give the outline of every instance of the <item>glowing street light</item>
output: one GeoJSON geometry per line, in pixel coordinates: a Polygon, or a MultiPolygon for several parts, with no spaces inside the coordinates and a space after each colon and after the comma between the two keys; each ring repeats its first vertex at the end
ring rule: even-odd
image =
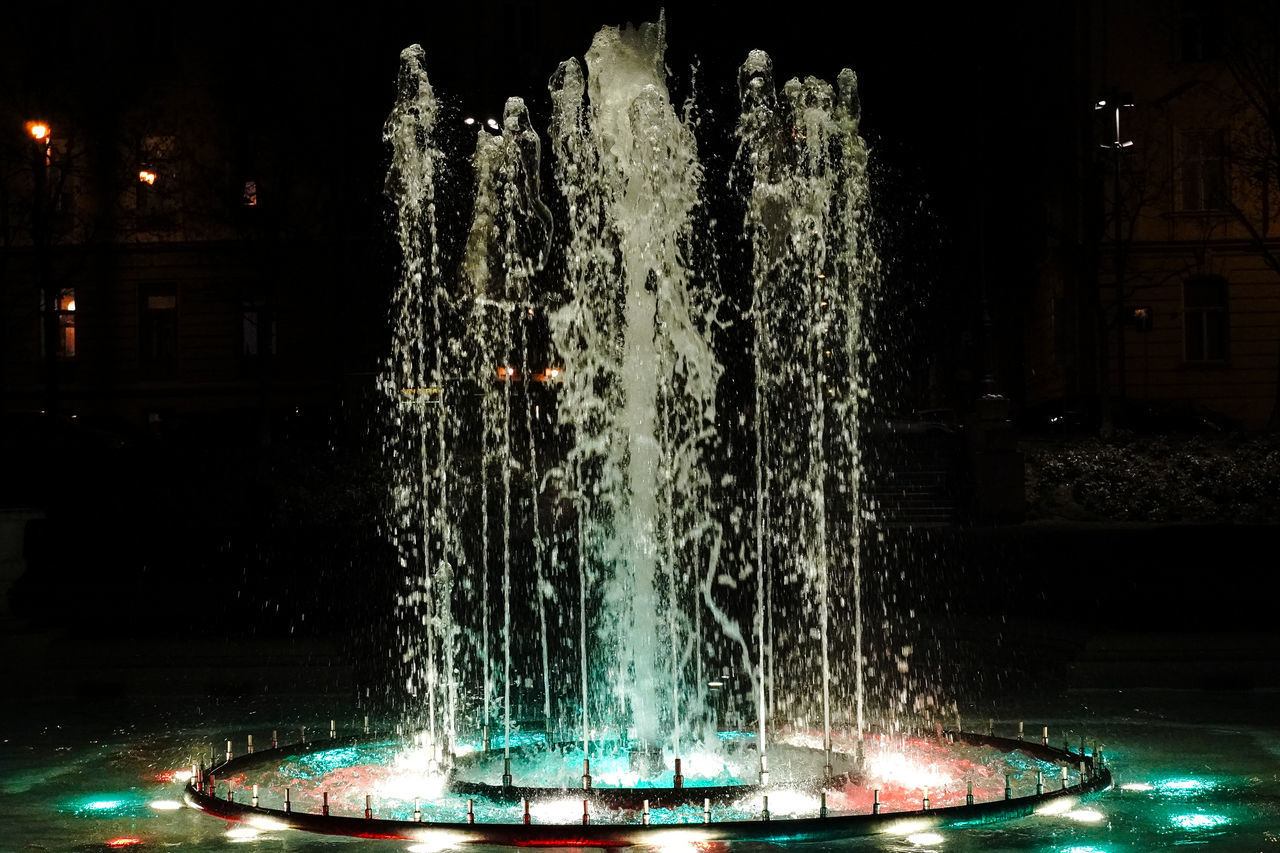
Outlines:
{"type": "Polygon", "coordinates": [[[25,123],[25,127],[28,134],[40,147],[43,152],[44,166],[51,165],[52,150],[51,135],[51,127],[47,122],[40,120],[32,120],[25,123]]]}
{"type": "Polygon", "coordinates": [[[491,117],[481,121],[473,117],[467,117],[463,119],[463,124],[469,127],[473,127],[478,126],[493,131],[500,131],[501,127],[497,119],[491,117]]]}
{"type": "Polygon", "coordinates": [[[1124,323],[1125,254],[1122,229],[1123,213],[1123,201],[1121,192],[1122,160],[1123,152],[1134,145],[1133,141],[1125,139],[1121,129],[1122,110],[1134,108],[1133,96],[1113,90],[1107,97],[1099,98],[1094,104],[1095,114],[1110,112],[1113,139],[1099,144],[1101,148],[1111,150],[1114,155],[1114,179],[1112,206],[1114,233],[1114,282],[1116,357],[1116,398],[1122,402],[1126,396],[1126,361],[1124,323]]]}

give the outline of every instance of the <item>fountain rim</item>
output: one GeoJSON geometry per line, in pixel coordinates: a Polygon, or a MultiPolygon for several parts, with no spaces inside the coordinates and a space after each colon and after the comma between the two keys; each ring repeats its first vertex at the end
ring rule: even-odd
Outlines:
{"type": "MultiPolygon", "coordinates": [[[[729,820],[671,824],[545,824],[460,822],[434,822],[300,812],[264,807],[217,797],[214,785],[207,791],[201,778],[192,777],[183,793],[187,806],[232,822],[241,822],[267,830],[292,829],[321,835],[458,843],[481,843],[509,846],[627,846],[676,837],[704,841],[824,841],[889,832],[906,821],[934,828],[952,828],[998,822],[1030,815],[1047,803],[1065,797],[1086,798],[1109,790],[1114,783],[1109,768],[1095,756],[1030,741],[956,730],[940,730],[937,735],[954,743],[995,748],[1065,766],[1083,765],[1088,771],[1077,784],[1034,794],[969,804],[914,810],[814,817],[729,820]]],[[[295,743],[230,758],[204,771],[209,777],[252,769],[254,765],[284,757],[388,741],[387,733],[371,733],[295,743]]],[[[633,789],[607,788],[525,788],[538,796],[579,794],[583,800],[604,802],[601,792],[629,791],[646,794],[652,802],[673,791],[700,792],[710,788],[659,788],[633,789]]],[[[795,789],[794,784],[771,786],[731,786],[745,793],[795,789]]],[[[819,789],[850,774],[816,782],[819,789]]]]}

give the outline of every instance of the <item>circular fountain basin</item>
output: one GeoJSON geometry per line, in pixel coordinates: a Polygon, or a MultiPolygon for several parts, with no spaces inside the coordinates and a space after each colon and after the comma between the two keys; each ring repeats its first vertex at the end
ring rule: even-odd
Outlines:
{"type": "MultiPolygon", "coordinates": [[[[588,788],[563,784],[563,769],[554,784],[529,784],[531,770],[559,762],[566,768],[581,762],[581,744],[525,745],[511,749],[512,785],[485,780],[507,755],[503,749],[475,750],[458,758],[449,774],[404,773],[404,757],[414,752],[413,745],[387,736],[365,735],[301,743],[229,758],[193,778],[185,792],[186,803],[207,813],[261,829],[292,829],[322,834],[454,844],[468,842],[516,845],[616,846],[667,841],[824,840],[999,821],[1060,807],[1111,787],[1111,774],[1096,756],[1024,741],[965,732],[947,732],[902,742],[933,776],[897,775],[894,762],[905,755],[897,745],[871,739],[833,743],[831,777],[803,772],[828,760],[823,750],[803,745],[804,737],[770,745],[771,784],[743,783],[718,784],[719,776],[692,776],[680,784],[595,784],[588,788]],[[948,777],[950,782],[923,791],[913,786],[919,781],[948,777]],[[856,745],[868,746],[861,767],[856,745]]],[[[591,753],[593,766],[607,765],[610,753],[630,759],[630,747],[599,743],[591,753]]],[[[759,761],[750,734],[735,733],[742,764],[759,761]]]]}

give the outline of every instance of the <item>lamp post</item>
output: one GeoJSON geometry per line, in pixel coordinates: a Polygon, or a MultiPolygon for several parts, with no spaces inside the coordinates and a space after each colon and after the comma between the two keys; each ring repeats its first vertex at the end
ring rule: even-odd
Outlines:
{"type": "Polygon", "coordinates": [[[49,226],[48,172],[52,162],[52,128],[45,120],[32,120],[25,123],[26,133],[35,145],[32,154],[34,193],[32,209],[32,242],[36,258],[38,279],[43,306],[43,322],[45,353],[45,411],[51,415],[56,415],[58,403],[57,387],[59,316],[58,294],[52,283],[48,258],[49,226]]]}
{"type": "MultiPolygon", "coordinates": [[[[1121,180],[1122,152],[1133,145],[1132,140],[1125,140],[1121,130],[1121,118],[1122,110],[1134,107],[1131,94],[1114,91],[1107,96],[1098,100],[1094,105],[1095,113],[1109,110],[1112,129],[1112,140],[1099,144],[1102,149],[1110,149],[1113,153],[1113,215],[1114,287],[1117,377],[1116,382],[1116,399],[1123,402],[1126,395],[1126,366],[1124,325],[1125,321],[1124,302],[1125,254],[1122,241],[1122,211],[1121,180]]],[[[1106,379],[1105,370],[1102,377],[1105,384],[1106,379]]]]}

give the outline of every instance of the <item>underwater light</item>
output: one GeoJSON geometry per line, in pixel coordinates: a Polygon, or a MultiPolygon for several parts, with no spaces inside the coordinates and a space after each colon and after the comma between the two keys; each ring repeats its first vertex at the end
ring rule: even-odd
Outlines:
{"type": "Polygon", "coordinates": [[[582,798],[568,799],[561,799],[556,799],[531,802],[529,810],[531,817],[539,823],[558,824],[565,824],[580,823],[583,813],[583,802],[582,798]]]}
{"type": "Polygon", "coordinates": [[[169,811],[181,809],[183,805],[182,803],[174,800],[154,800],[149,804],[152,809],[159,811],[169,811]]]}
{"type": "Polygon", "coordinates": [[[135,816],[144,809],[148,801],[137,791],[123,792],[103,792],[99,791],[67,802],[63,809],[80,817],[97,819],[115,817],[130,817],[135,816]]]}
{"type": "Polygon", "coordinates": [[[1230,822],[1226,816],[1214,814],[1197,813],[1173,815],[1170,819],[1174,826],[1183,829],[1210,829],[1230,822]]]}
{"type": "Polygon", "coordinates": [[[389,799],[411,800],[415,798],[434,799],[446,793],[448,781],[447,775],[439,772],[432,772],[427,769],[430,763],[410,758],[406,760],[397,759],[396,764],[397,769],[403,768],[403,771],[387,777],[376,789],[379,797],[389,799]]]}
{"type": "Polygon", "coordinates": [[[414,843],[407,849],[412,853],[440,853],[444,851],[458,848],[464,842],[471,839],[467,834],[444,830],[425,829],[413,833],[414,843]]]}
{"type": "Polygon", "coordinates": [[[442,851],[456,848],[457,844],[452,841],[441,840],[440,842],[422,842],[411,845],[407,848],[408,853],[442,853],[442,851]]]}
{"type": "Polygon", "coordinates": [[[1082,823],[1096,823],[1105,819],[1105,815],[1101,812],[1091,808],[1083,808],[1065,812],[1063,816],[1071,820],[1082,823]]]}
{"type": "Polygon", "coordinates": [[[225,837],[234,842],[242,842],[254,840],[261,834],[259,830],[249,827],[234,827],[225,832],[225,837]]]}
{"type": "Polygon", "coordinates": [[[701,831],[691,830],[666,833],[654,842],[653,847],[660,853],[689,853],[702,849],[702,845],[707,841],[707,835],[701,831]]]}
{"type": "Polygon", "coordinates": [[[883,830],[884,834],[906,837],[922,833],[931,829],[936,825],[937,821],[927,818],[915,818],[895,821],[888,824],[883,830]]]}
{"type": "Polygon", "coordinates": [[[916,846],[934,846],[942,844],[945,839],[941,834],[934,832],[911,833],[905,840],[916,846]]]}
{"type": "Polygon", "coordinates": [[[1183,794],[1210,790],[1216,786],[1211,782],[1193,778],[1181,778],[1177,779],[1166,780],[1156,783],[1155,788],[1163,793],[1183,794]]]}
{"type": "Polygon", "coordinates": [[[247,818],[245,821],[249,826],[257,830],[264,831],[274,831],[291,829],[288,824],[278,819],[263,815],[254,815],[247,818]]]}
{"type": "Polygon", "coordinates": [[[1121,790],[1140,792],[1145,792],[1153,790],[1153,786],[1149,783],[1128,783],[1120,786],[1121,790]]]}
{"type": "Polygon", "coordinates": [[[85,804],[84,809],[91,811],[107,811],[119,808],[123,805],[123,800],[97,800],[85,804]]]}
{"type": "MultiPolygon", "coordinates": [[[[778,815],[808,815],[816,814],[819,808],[819,801],[816,795],[811,794],[792,789],[770,790],[768,794],[768,804],[771,814],[778,815]]],[[[758,813],[763,809],[764,803],[762,797],[758,796],[749,801],[751,811],[758,813]]]]}
{"type": "Polygon", "coordinates": [[[1057,797],[1035,811],[1036,814],[1044,816],[1055,816],[1062,815],[1071,811],[1078,801],[1074,798],[1070,797],[1057,797]]]}
{"type": "Polygon", "coordinates": [[[923,789],[928,788],[936,790],[944,788],[950,779],[934,765],[927,766],[900,752],[883,752],[870,757],[868,763],[869,774],[886,782],[891,782],[907,788],[923,789]]]}

